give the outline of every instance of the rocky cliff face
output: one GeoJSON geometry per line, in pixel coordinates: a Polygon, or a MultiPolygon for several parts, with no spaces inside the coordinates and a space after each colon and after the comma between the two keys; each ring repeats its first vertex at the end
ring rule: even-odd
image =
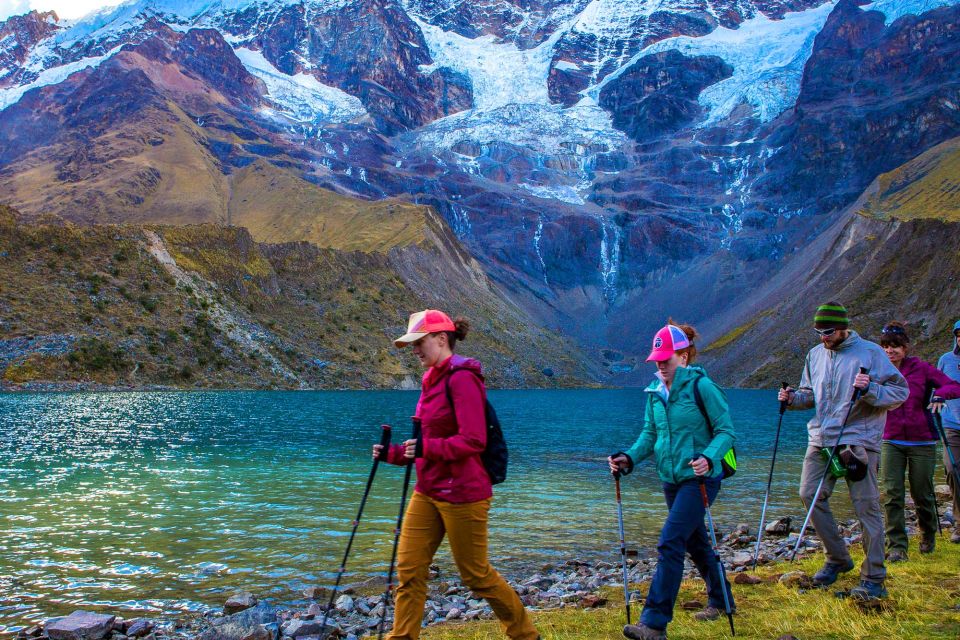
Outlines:
{"type": "Polygon", "coordinates": [[[849,307],[854,329],[867,339],[878,340],[881,327],[892,319],[906,322],[913,341],[912,353],[933,362],[951,345],[953,324],[960,316],[960,234],[960,138],[954,138],[878,177],[826,232],[816,239],[805,252],[789,258],[780,273],[764,281],[712,329],[725,332],[704,355],[709,365],[732,385],[774,385],[782,380],[798,381],[806,352],[817,343],[811,327],[811,312],[819,302],[838,300],[849,307]],[[750,340],[737,340],[748,333],[750,340]]]}
{"type": "MultiPolygon", "coordinates": [[[[381,203],[352,221],[400,202],[434,208],[498,290],[543,325],[569,332],[590,350],[592,362],[630,382],[628,362],[643,351],[648,333],[668,315],[707,323],[735,308],[736,301],[829,226],[877,175],[960,133],[956,29],[958,8],[949,0],[914,4],[907,0],[885,0],[861,9],[851,1],[640,3],[626,0],[501,2],[346,0],[201,2],[155,0],[129,3],[73,24],[34,14],[4,22],[0,50],[0,103],[0,189],[30,219],[48,212],[79,222],[211,222],[249,225],[256,238],[320,241],[334,216],[316,215],[317,191],[381,203]]],[[[337,225],[338,243],[343,239],[361,225],[337,225]]]]}

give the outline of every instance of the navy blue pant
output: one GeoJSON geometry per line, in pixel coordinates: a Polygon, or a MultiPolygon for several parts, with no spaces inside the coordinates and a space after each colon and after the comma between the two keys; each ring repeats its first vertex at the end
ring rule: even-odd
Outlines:
{"type": "MultiPolygon", "coordinates": [[[[658,546],[658,562],[641,617],[641,623],[656,629],[665,629],[673,617],[673,611],[683,576],[685,557],[687,552],[706,583],[709,604],[724,612],[725,607],[721,585],[721,575],[713,552],[705,522],[705,512],[698,480],[691,480],[678,484],[664,483],[663,488],[669,513],[660,535],[658,546]]],[[[710,478],[705,481],[709,502],[713,503],[720,489],[720,478],[710,478]]],[[[728,581],[726,586],[733,608],[733,600],[728,581]]]]}

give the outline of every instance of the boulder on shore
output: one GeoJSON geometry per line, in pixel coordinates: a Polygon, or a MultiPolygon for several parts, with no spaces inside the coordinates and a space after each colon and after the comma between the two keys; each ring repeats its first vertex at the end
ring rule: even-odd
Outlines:
{"type": "Polygon", "coordinates": [[[50,640],[102,640],[111,632],[115,616],[82,611],[76,611],[47,625],[45,629],[50,640]]]}
{"type": "Polygon", "coordinates": [[[225,615],[231,615],[255,606],[259,603],[257,599],[252,593],[246,592],[242,592],[231,595],[224,604],[223,611],[225,615]]]}

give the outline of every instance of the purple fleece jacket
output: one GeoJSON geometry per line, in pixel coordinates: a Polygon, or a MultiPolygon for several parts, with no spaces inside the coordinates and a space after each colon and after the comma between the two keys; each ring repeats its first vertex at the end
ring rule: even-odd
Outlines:
{"type": "Polygon", "coordinates": [[[916,357],[908,356],[901,363],[900,372],[907,380],[910,391],[908,399],[896,409],[887,413],[883,439],[901,441],[921,441],[938,440],[939,438],[930,421],[929,414],[926,410],[932,390],[936,390],[936,395],[948,399],[960,398],[960,383],[954,381],[935,367],[916,357]]]}

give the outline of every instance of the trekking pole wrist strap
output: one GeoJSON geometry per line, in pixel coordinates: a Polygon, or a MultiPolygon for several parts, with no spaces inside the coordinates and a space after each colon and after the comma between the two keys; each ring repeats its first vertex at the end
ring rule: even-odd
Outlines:
{"type": "Polygon", "coordinates": [[[633,471],[634,467],[634,463],[631,457],[626,453],[622,451],[618,451],[610,456],[610,457],[615,459],[619,456],[624,456],[627,461],[627,467],[620,470],[621,475],[629,475],[633,471]]]}

